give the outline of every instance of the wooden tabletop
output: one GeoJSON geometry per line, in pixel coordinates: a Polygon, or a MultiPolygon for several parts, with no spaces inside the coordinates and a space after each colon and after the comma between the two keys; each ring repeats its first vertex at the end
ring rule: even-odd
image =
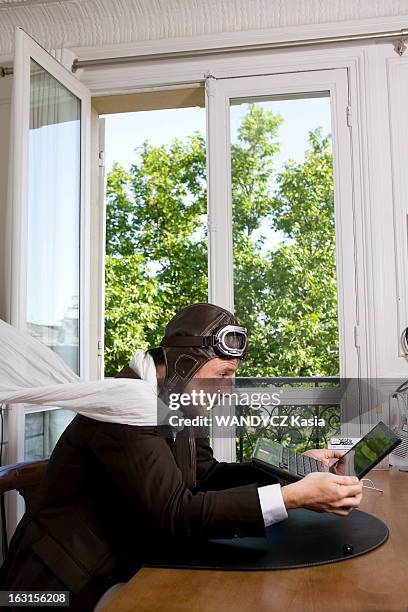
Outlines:
{"type": "Polygon", "coordinates": [[[390,538],[386,543],[377,549],[362,556],[332,564],[301,569],[262,571],[225,571],[143,568],[124,586],[104,611],[109,612],[164,612],[248,612],[280,611],[289,612],[408,612],[408,473],[392,471],[372,471],[370,476],[377,487],[384,489],[384,494],[365,490],[361,508],[382,519],[389,526],[390,538]]]}

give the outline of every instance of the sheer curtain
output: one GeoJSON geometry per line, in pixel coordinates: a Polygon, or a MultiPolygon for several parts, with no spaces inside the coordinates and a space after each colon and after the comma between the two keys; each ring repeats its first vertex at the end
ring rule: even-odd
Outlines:
{"type": "MultiPolygon", "coordinates": [[[[75,372],[79,373],[79,341],[80,201],[80,111],[80,100],[71,93],[37,64],[31,60],[29,158],[29,184],[27,238],[27,331],[60,355],[75,372]]],[[[49,455],[60,435],[73,416],[69,411],[52,410],[45,412],[34,412],[25,416],[25,459],[33,459],[49,455]]]]}

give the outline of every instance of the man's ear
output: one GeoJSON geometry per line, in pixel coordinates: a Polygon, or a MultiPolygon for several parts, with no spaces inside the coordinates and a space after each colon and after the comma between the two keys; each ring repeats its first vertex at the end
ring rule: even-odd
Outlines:
{"type": "Polygon", "coordinates": [[[166,374],[166,369],[165,364],[158,364],[156,367],[156,378],[159,380],[164,379],[166,374]]]}

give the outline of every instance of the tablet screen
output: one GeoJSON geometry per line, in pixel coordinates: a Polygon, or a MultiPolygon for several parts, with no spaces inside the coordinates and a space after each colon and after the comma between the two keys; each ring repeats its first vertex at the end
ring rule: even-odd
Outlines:
{"type": "Polygon", "coordinates": [[[384,423],[380,422],[340,459],[335,464],[330,467],[331,472],[341,475],[357,476],[359,479],[363,476],[396,447],[401,441],[384,423]]]}

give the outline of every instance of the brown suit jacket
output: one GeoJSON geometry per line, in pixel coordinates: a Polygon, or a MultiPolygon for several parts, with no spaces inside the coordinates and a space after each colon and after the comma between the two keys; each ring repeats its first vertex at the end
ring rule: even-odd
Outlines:
{"type": "MultiPolygon", "coordinates": [[[[274,481],[249,463],[231,464],[217,462],[206,439],[196,440],[195,462],[191,456],[191,447],[185,434],[181,432],[174,440],[158,427],[139,427],[101,422],[78,415],[63,433],[53,452],[36,501],[30,514],[26,513],[19,525],[11,543],[9,556],[3,568],[3,589],[45,590],[50,587],[45,577],[52,574],[73,593],[79,593],[93,579],[114,574],[124,581],[134,574],[143,561],[143,550],[166,540],[218,537],[261,536],[265,534],[257,487],[274,481]],[[38,564],[48,571],[39,573],[38,564]],[[192,477],[192,463],[197,471],[192,477]]],[[[131,368],[125,368],[118,376],[136,377],[131,368]]]]}

